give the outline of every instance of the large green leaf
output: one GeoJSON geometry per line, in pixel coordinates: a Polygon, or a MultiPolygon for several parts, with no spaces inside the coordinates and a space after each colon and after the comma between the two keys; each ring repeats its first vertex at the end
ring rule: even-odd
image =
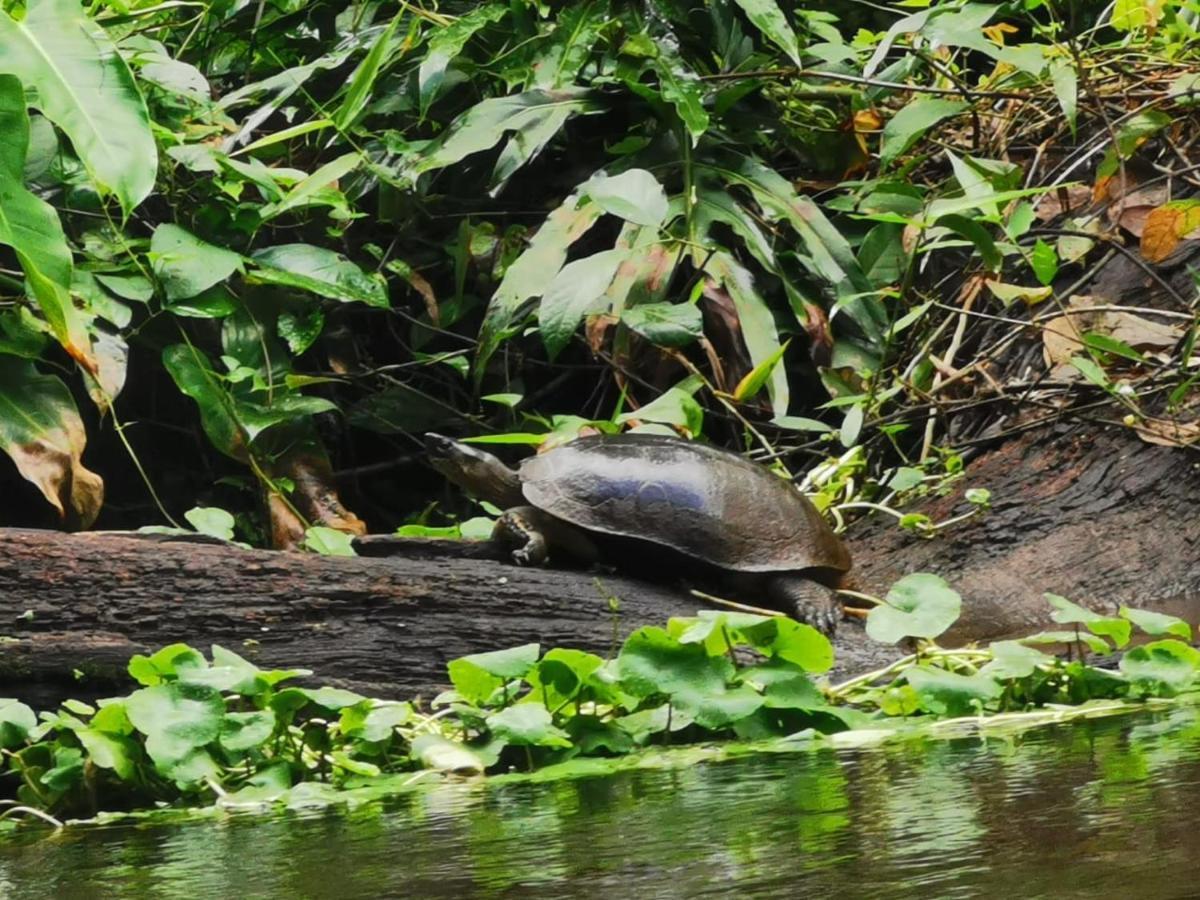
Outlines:
{"type": "Polygon", "coordinates": [[[163,773],[182,782],[194,782],[196,770],[203,768],[202,762],[193,755],[220,736],[225,707],[219,692],[207,686],[178,683],[173,683],[144,688],[131,694],[124,703],[130,721],[139,732],[146,736],[146,751],[163,773]]]}
{"type": "MultiPolygon", "coordinates": [[[[777,328],[771,310],[756,289],[752,274],[728,253],[723,251],[712,254],[705,270],[725,288],[734,302],[746,347],[755,366],[767,364],[769,360],[778,359],[781,347],[777,328]]],[[[780,415],[787,413],[790,400],[790,392],[785,367],[773,364],[767,385],[773,409],[780,415]]]]}
{"type": "Polygon", "coordinates": [[[53,208],[28,190],[23,181],[30,127],[22,83],[11,75],[0,75],[0,175],[0,243],[12,247],[27,277],[29,287],[55,337],[69,353],[95,373],[98,367],[93,356],[85,317],[72,303],[69,294],[72,277],[72,256],[57,214],[53,208]]]}
{"type": "Polygon", "coordinates": [[[567,116],[599,111],[603,108],[592,91],[582,88],[535,90],[514,95],[484,100],[462,114],[446,129],[445,133],[420,153],[407,160],[400,173],[403,177],[414,178],[423,173],[451,165],[470,155],[493,147],[509,131],[523,132],[540,122],[556,110],[566,110],[567,116]]]}
{"type": "Polygon", "coordinates": [[[86,432],[69,390],[59,378],[40,374],[31,361],[11,356],[0,356],[0,448],[12,458],[22,476],[35,485],[69,526],[88,527],[95,520],[103,500],[104,483],[100,477],[83,466],[81,456],[86,444],[86,432]]]}
{"type": "Polygon", "coordinates": [[[887,594],[884,604],[873,608],[867,616],[866,632],[873,640],[889,643],[896,643],[906,637],[933,638],[941,634],[957,619],[961,609],[961,597],[941,577],[928,573],[913,573],[902,578],[894,584],[887,594]]]}
{"type": "Polygon", "coordinates": [[[386,287],[381,280],[363,271],[359,266],[333,250],[309,244],[296,243],[267,247],[255,252],[252,259],[260,267],[251,271],[248,280],[266,282],[295,288],[343,302],[360,302],[380,308],[389,308],[386,287]]]}
{"type": "Polygon", "coordinates": [[[659,89],[662,99],[673,105],[694,144],[698,143],[701,137],[708,129],[710,122],[709,116],[704,106],[705,86],[698,76],[665,41],[658,44],[658,53],[651,63],[659,81],[659,89]]]}
{"type": "Polygon", "coordinates": [[[572,194],[547,217],[526,249],[507,269],[490,302],[480,333],[476,364],[476,378],[481,377],[485,365],[519,311],[528,300],[543,294],[562,268],[571,245],[591,228],[603,211],[597,204],[589,200],[581,202],[579,194],[572,194]]]}
{"type": "Polygon", "coordinates": [[[344,130],[354,122],[370,100],[372,90],[383,66],[394,49],[393,40],[396,28],[405,12],[402,6],[402,11],[396,14],[383,30],[355,71],[348,86],[345,98],[333,117],[333,121],[340,130],[344,130]]]}
{"type": "Polygon", "coordinates": [[[629,254],[627,250],[613,248],[566,264],[547,288],[538,310],[539,329],[549,356],[553,359],[567,344],[585,315],[600,311],[605,294],[619,267],[629,254]]]}
{"type": "Polygon", "coordinates": [[[597,173],[580,188],[581,192],[594,201],[606,212],[642,226],[655,227],[661,225],[668,212],[668,202],[666,194],[658,180],[647,170],[634,168],[612,176],[597,173]]]}
{"type": "Polygon", "coordinates": [[[1191,687],[1200,677],[1200,651],[1178,640],[1169,639],[1145,644],[1134,648],[1125,653],[1120,663],[1120,670],[1133,681],[1149,688],[1165,689],[1165,693],[1172,693],[1191,687]]]}
{"type": "Polygon", "coordinates": [[[499,21],[508,11],[506,5],[492,2],[479,7],[453,20],[433,33],[430,37],[418,71],[417,81],[420,113],[423,117],[434,100],[443,81],[447,67],[452,60],[457,57],[472,36],[487,25],[499,21]]]}
{"type": "Polygon", "coordinates": [[[784,51],[792,62],[797,66],[802,66],[796,34],[782,11],[774,0],[735,0],[753,24],[771,41],[784,51]]]}
{"type": "Polygon", "coordinates": [[[609,13],[610,4],[604,0],[589,0],[564,5],[556,11],[552,30],[545,45],[532,61],[532,75],[529,86],[539,88],[565,87],[573,84],[579,72],[594,52],[603,30],[611,25],[613,18],[609,13]]]}
{"type": "Polygon", "coordinates": [[[182,393],[195,400],[199,408],[202,426],[209,439],[218,450],[237,460],[245,460],[247,439],[243,429],[234,415],[231,401],[210,361],[202,351],[188,344],[178,344],[166,347],[162,355],[163,364],[182,393]]]}
{"type": "Polygon", "coordinates": [[[916,143],[929,129],[940,122],[961,112],[967,108],[967,104],[961,101],[926,97],[919,97],[906,105],[885,124],[882,135],[880,162],[884,167],[916,143]]]}
{"type": "Polygon", "coordinates": [[[157,154],[145,103],[126,64],[108,34],[86,15],[77,0],[36,0],[27,6],[25,18],[19,22],[0,9],[0,72],[12,73],[37,90],[39,109],[66,133],[87,169],[101,186],[114,192],[127,214],[152,191],[157,170],[157,154]]]}
{"type": "Polygon", "coordinates": [[[1083,624],[1094,634],[1112,639],[1118,648],[1123,647],[1131,641],[1132,625],[1130,619],[1105,616],[1073,603],[1066,598],[1052,593],[1045,593],[1044,597],[1055,610],[1050,617],[1058,624],[1083,624]]]}
{"type": "Polygon", "coordinates": [[[239,254],[203,241],[177,225],[167,223],[157,226],[151,239],[152,262],[155,273],[162,284],[166,298],[170,301],[192,298],[243,268],[243,259],[239,254]]]}

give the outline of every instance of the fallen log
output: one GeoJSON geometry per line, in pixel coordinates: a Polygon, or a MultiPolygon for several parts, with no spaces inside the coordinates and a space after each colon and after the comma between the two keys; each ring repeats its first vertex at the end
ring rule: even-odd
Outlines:
{"type": "MultiPolygon", "coordinates": [[[[0,529],[0,694],[52,701],[65,696],[102,695],[122,682],[127,658],[181,640],[204,649],[217,642],[263,666],[312,668],[318,681],[382,697],[431,696],[446,685],[446,662],[458,656],[532,641],[608,653],[634,628],[693,613],[704,604],[681,589],[612,575],[516,567],[489,557],[489,547],[438,541],[386,541],[389,558],[339,558],[147,539],[139,536],[0,529]]],[[[1200,486],[1194,451],[1148,445],[1124,430],[1081,426],[1048,429],[1007,441],[972,461],[957,489],[913,506],[936,522],[963,513],[968,486],[992,490],[992,511],[926,539],[899,530],[888,516],[855,524],[850,533],[857,589],[880,596],[901,576],[914,570],[938,573],[963,594],[963,615],[945,643],[1024,635],[1052,624],[1042,592],[1053,591],[1104,613],[1125,604],[1179,615],[1193,624],[1200,622],[1200,518],[1193,509],[1200,486]]],[[[859,623],[846,621],[836,641],[840,673],[862,672],[895,658],[896,649],[867,641],[859,623]]],[[[363,553],[384,552],[367,541],[363,553]]]]}
{"type": "MultiPolygon", "coordinates": [[[[681,590],[615,576],[519,567],[486,558],[487,549],[437,541],[390,542],[388,558],[349,558],[241,549],[230,545],[156,540],[139,536],[0,529],[0,621],[5,623],[0,654],[0,694],[51,703],[66,696],[101,696],[123,683],[128,658],[181,640],[205,651],[215,642],[264,667],[304,667],[316,672],[313,680],[380,697],[431,697],[447,685],[446,664],[458,656],[530,642],[610,653],[633,629],[678,615],[692,615],[704,604],[681,590]]],[[[891,648],[866,643],[861,628],[847,622],[841,658],[859,670],[887,659],[891,648]]]]}

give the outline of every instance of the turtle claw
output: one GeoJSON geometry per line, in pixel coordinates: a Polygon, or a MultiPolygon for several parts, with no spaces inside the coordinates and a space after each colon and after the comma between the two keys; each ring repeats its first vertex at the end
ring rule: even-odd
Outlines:
{"type": "Polygon", "coordinates": [[[800,621],[813,627],[828,637],[833,637],[837,630],[842,614],[841,606],[836,600],[833,594],[822,603],[797,602],[793,615],[800,621]]]}
{"type": "Polygon", "coordinates": [[[843,614],[841,604],[835,591],[814,581],[802,578],[784,576],[774,580],[772,593],[782,609],[804,624],[808,624],[828,637],[833,637],[843,614]]]}

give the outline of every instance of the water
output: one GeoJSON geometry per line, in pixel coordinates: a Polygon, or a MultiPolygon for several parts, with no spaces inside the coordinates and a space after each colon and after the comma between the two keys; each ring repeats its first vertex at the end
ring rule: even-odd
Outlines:
{"type": "Polygon", "coordinates": [[[631,897],[1109,897],[1195,897],[1194,862],[1200,849],[1200,713],[1182,707],[1167,713],[1050,726],[1009,738],[916,739],[864,749],[771,755],[546,783],[448,784],[352,809],[156,824],[74,827],[57,834],[30,831],[0,840],[0,896],[7,898],[290,898],[631,897]]]}

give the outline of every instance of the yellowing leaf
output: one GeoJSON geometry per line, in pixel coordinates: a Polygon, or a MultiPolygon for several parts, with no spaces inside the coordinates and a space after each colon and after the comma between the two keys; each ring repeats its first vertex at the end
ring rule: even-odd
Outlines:
{"type": "Polygon", "coordinates": [[[1149,213],[1144,223],[1141,241],[1141,251],[1144,258],[1151,262],[1159,262],[1167,258],[1176,248],[1180,240],[1200,227],[1200,200],[1180,200],[1166,203],[1149,213]]]}
{"type": "Polygon", "coordinates": [[[990,292],[999,299],[1006,307],[1016,300],[1022,300],[1031,306],[1048,298],[1052,292],[1052,287],[1035,285],[1030,286],[1018,285],[989,280],[985,283],[990,292]]]}
{"type": "Polygon", "coordinates": [[[12,458],[22,476],[35,485],[55,509],[69,528],[87,528],[95,520],[103,501],[104,485],[101,477],[82,466],[81,456],[86,444],[86,433],[70,392],[59,378],[38,373],[32,362],[12,356],[0,356],[0,448],[12,458]]]}

